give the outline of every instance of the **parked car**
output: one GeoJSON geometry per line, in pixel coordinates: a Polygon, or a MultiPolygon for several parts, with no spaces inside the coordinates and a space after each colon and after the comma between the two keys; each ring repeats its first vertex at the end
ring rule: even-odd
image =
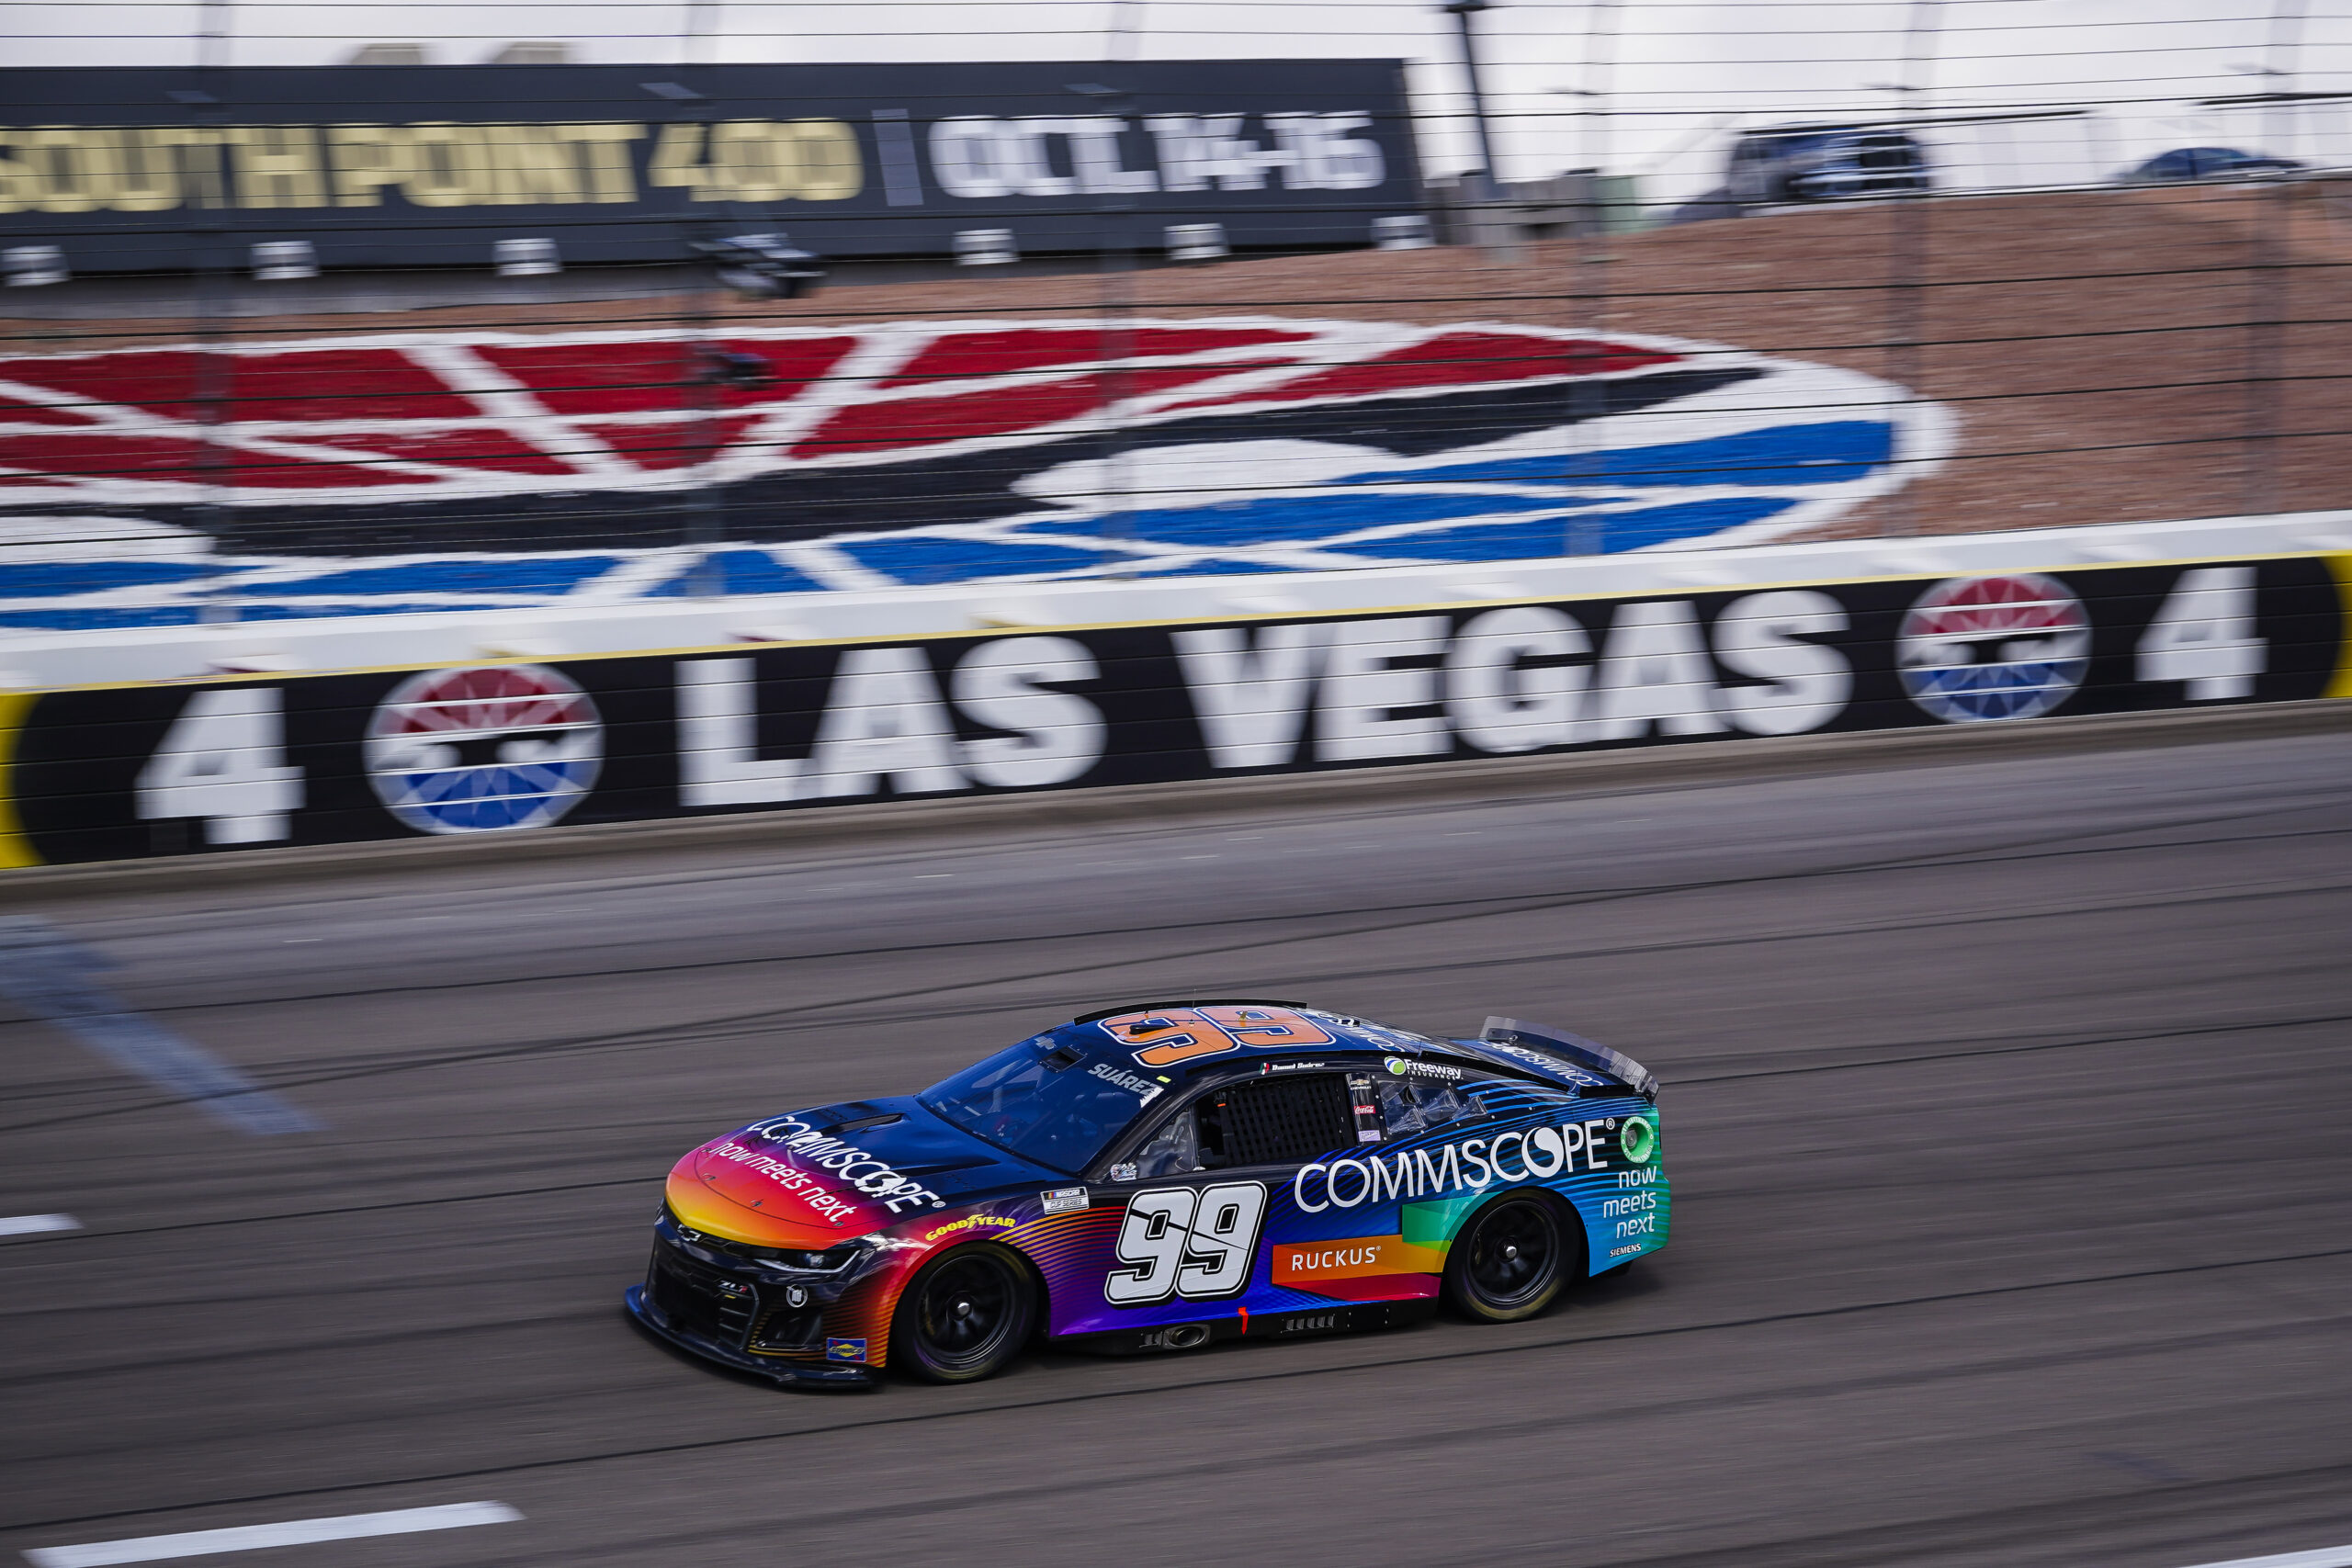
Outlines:
{"type": "Polygon", "coordinates": [[[1781,128],[1743,133],[1730,152],[1724,195],[1739,206],[1827,202],[1928,190],[1932,182],[1927,152],[1916,138],[1901,130],[1850,126],[1781,128]]]}
{"type": "Polygon", "coordinates": [[[2294,172],[2306,166],[2301,161],[2250,152],[2225,147],[2189,147],[2172,150],[2147,160],[2119,177],[2120,184],[2165,183],[2221,179],[2243,179],[2294,172]]]}

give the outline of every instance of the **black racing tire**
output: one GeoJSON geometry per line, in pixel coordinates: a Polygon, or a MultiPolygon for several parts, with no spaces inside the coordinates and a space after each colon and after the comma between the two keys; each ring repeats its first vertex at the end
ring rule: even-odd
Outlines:
{"type": "Polygon", "coordinates": [[[1029,1271],[1018,1256],[1001,1247],[980,1244],[956,1247],[924,1266],[902,1292],[892,1318],[890,1364],[920,1381],[945,1384],[976,1382],[1000,1372],[1028,1342],[1035,1321],[1037,1294],[1029,1271]]]}
{"type": "Polygon", "coordinates": [[[1582,1237],[1548,1193],[1522,1190],[1502,1194],[1476,1212],[1463,1226],[1448,1252],[1442,1284],[1443,1298],[1455,1313],[1474,1322],[1506,1324],[1533,1317],[1550,1307],[1568,1283],[1583,1275],[1571,1250],[1582,1237]]]}

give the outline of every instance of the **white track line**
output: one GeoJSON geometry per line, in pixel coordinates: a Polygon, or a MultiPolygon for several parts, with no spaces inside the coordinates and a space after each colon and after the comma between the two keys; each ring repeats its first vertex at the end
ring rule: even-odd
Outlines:
{"type": "Polygon", "coordinates": [[[72,1216],[61,1213],[49,1213],[0,1217],[0,1236],[73,1231],[82,1229],[81,1224],[72,1216]]]}
{"type": "Polygon", "coordinates": [[[249,1077],[124,1004],[95,981],[95,976],[119,965],[107,956],[78,944],[37,915],[0,917],[0,992],[25,1010],[55,1024],[108,1060],[249,1135],[273,1135],[317,1131],[322,1123],[282,1099],[259,1088],[249,1077]]]}
{"type": "Polygon", "coordinates": [[[501,1502],[476,1502],[463,1504],[207,1530],[95,1543],[30,1549],[23,1556],[37,1568],[93,1568],[277,1547],[478,1526],[521,1520],[521,1512],[501,1502]]]}
{"type": "Polygon", "coordinates": [[[2198,1565],[2198,1568],[2352,1568],[2352,1545],[2198,1565]]]}

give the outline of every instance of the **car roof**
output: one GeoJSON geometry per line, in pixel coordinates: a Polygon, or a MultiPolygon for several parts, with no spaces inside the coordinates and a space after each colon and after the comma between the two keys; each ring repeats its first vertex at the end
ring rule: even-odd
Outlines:
{"type": "MultiPolygon", "coordinates": [[[[1279,1058],[1316,1060],[1369,1053],[1391,1059],[1391,1071],[1401,1069],[1393,1057],[1437,1055],[1499,1075],[1577,1087],[1623,1080],[1655,1099],[1655,1079],[1640,1066],[1578,1036],[1510,1019],[1487,1019],[1488,1034],[1477,1040],[1433,1036],[1348,1013],[1292,1001],[1256,998],[1218,998],[1129,1004],[1089,1013],[1034,1036],[1030,1045],[1069,1054],[1069,1066],[1083,1060],[1156,1076],[1165,1084],[1199,1072],[1229,1069],[1279,1058]],[[1181,1048],[1186,1023],[1209,1024],[1194,1011],[1201,1009],[1235,1009],[1292,1013],[1316,1025],[1326,1039],[1252,1043],[1218,1029],[1212,1032],[1226,1039],[1215,1048],[1160,1063],[1148,1056],[1154,1044],[1181,1048]],[[1110,1021],[1145,1022],[1161,1017],[1170,1029],[1133,1040],[1102,1026],[1110,1021]]],[[[1246,1035],[1246,1017],[1218,1014],[1226,1021],[1246,1035]]]]}
{"type": "MultiPolygon", "coordinates": [[[[1080,1050],[1091,1056],[1128,1058],[1139,1046],[1103,1026],[1106,1021],[1145,1015],[1189,1013],[1203,1008],[1240,1009],[1295,1013],[1317,1026],[1328,1040],[1285,1040],[1260,1043],[1237,1039],[1232,1045],[1198,1058],[1204,1064],[1227,1064],[1261,1057],[1358,1053],[1418,1055],[1430,1050],[1457,1049],[1452,1043],[1351,1014],[1288,1000],[1249,997],[1193,998],[1131,1003],[1091,1012],[1047,1032],[1057,1043],[1080,1050]]],[[[1188,1021],[1171,1018],[1170,1024],[1188,1021]]]]}

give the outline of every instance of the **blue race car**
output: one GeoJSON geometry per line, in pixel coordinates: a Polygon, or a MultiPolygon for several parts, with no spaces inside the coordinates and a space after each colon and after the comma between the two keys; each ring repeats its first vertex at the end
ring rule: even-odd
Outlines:
{"type": "Polygon", "coordinates": [[[831,1105],[767,1118],[693,1151],[672,1170],[647,1279],[625,1298],[641,1325],[697,1356],[791,1384],[871,1384],[887,1363],[933,1382],[990,1376],[1033,1340],[1111,1353],[1180,1350],[1230,1337],[1287,1337],[1399,1325],[1447,1305],[1473,1322],[1509,1323],[1541,1314],[1574,1281],[1615,1271],[1667,1243],[1670,1213],[1653,1075],[1616,1052],[1558,1029],[1493,1017],[1476,1039],[1441,1039],[1295,1003],[1219,999],[1123,1007],[1073,1020],[1000,1052],[918,1095],[831,1105]]]}

